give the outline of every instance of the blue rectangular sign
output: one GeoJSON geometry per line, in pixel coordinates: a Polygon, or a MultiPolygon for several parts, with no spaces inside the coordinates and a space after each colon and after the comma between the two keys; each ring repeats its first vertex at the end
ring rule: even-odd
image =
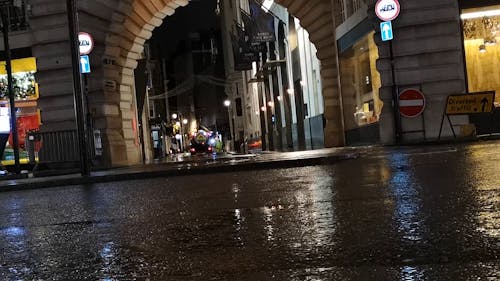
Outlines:
{"type": "Polygon", "coordinates": [[[393,34],[392,23],[389,21],[385,22],[381,22],[380,24],[380,28],[382,41],[389,41],[393,39],[393,34]]]}
{"type": "Polygon", "coordinates": [[[82,74],[86,74],[91,72],[90,64],[90,60],[88,55],[82,55],[80,58],[80,71],[82,74]]]}

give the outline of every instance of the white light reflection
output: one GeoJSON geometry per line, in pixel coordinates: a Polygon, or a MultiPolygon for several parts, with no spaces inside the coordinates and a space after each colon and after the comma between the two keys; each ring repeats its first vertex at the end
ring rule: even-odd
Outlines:
{"type": "Polygon", "coordinates": [[[272,213],[273,209],[268,207],[263,207],[263,211],[265,223],[265,226],[264,226],[266,233],[266,237],[268,241],[274,241],[275,239],[274,235],[273,220],[273,215],[272,213]]]}
{"type": "Polygon", "coordinates": [[[12,237],[17,237],[21,236],[25,234],[25,229],[21,227],[17,227],[14,226],[10,227],[9,227],[3,230],[2,232],[5,236],[12,237]]]}
{"type": "Polygon", "coordinates": [[[310,188],[313,201],[313,208],[316,210],[313,212],[316,230],[313,236],[316,243],[316,245],[327,244],[331,244],[336,231],[336,226],[335,222],[337,220],[332,202],[333,195],[332,188],[333,179],[330,175],[326,174],[315,181],[311,188],[310,188]]]}
{"type": "MultiPolygon", "coordinates": [[[[2,245],[2,252],[6,255],[13,253],[22,256],[28,254],[27,241],[27,233],[26,228],[22,226],[25,224],[24,213],[24,200],[15,197],[13,198],[9,198],[5,207],[11,213],[8,217],[8,226],[0,230],[1,239],[7,242],[6,244],[2,245]]],[[[27,267],[24,265],[17,265],[8,269],[10,273],[14,274],[13,278],[20,278],[12,280],[23,280],[21,277],[31,273],[32,269],[27,267]]]]}
{"type": "Polygon", "coordinates": [[[500,180],[492,180],[492,177],[484,176],[497,174],[500,169],[500,155],[491,153],[491,151],[483,146],[473,146],[469,148],[467,167],[475,167],[473,168],[465,169],[466,173],[465,177],[473,184],[474,204],[478,207],[475,212],[476,230],[481,233],[484,237],[497,239],[500,238],[500,230],[498,226],[500,225],[500,214],[499,210],[500,202],[500,196],[498,192],[498,186],[500,186],[500,180]]]}
{"type": "Polygon", "coordinates": [[[241,246],[243,243],[241,234],[242,230],[242,225],[244,221],[244,218],[242,217],[241,210],[239,209],[235,209],[234,212],[234,224],[235,236],[234,238],[241,246]]]}
{"type": "Polygon", "coordinates": [[[234,195],[235,201],[237,201],[239,192],[240,192],[240,188],[238,184],[236,183],[235,182],[232,186],[231,190],[234,195]]]}
{"type": "Polygon", "coordinates": [[[113,274],[114,270],[113,266],[115,262],[116,256],[116,247],[114,243],[112,242],[108,242],[103,245],[101,251],[100,249],[99,256],[101,257],[102,263],[102,267],[100,271],[105,277],[104,277],[99,280],[105,281],[109,281],[114,280],[109,277],[109,275],[113,274]]]}
{"type": "Polygon", "coordinates": [[[262,7],[264,11],[268,12],[270,9],[271,11],[271,9],[274,4],[274,0],[264,0],[263,4],[262,2],[262,7]]]}
{"type": "Polygon", "coordinates": [[[406,240],[414,241],[418,241],[422,239],[422,222],[418,217],[421,207],[421,201],[418,195],[415,179],[413,178],[411,165],[408,160],[408,156],[400,153],[393,153],[390,159],[393,172],[390,184],[392,190],[395,203],[394,218],[398,225],[398,229],[406,240]]]}
{"type": "Polygon", "coordinates": [[[401,270],[401,281],[408,281],[421,280],[425,280],[425,278],[424,271],[410,266],[403,266],[401,270]]]}
{"type": "Polygon", "coordinates": [[[314,251],[322,247],[332,246],[337,229],[335,209],[333,203],[333,193],[334,179],[327,169],[319,167],[309,167],[310,170],[302,176],[296,178],[290,183],[304,186],[294,193],[295,200],[294,209],[294,215],[297,219],[296,230],[300,239],[290,239],[290,248],[295,249],[300,248],[305,251],[314,251]]]}

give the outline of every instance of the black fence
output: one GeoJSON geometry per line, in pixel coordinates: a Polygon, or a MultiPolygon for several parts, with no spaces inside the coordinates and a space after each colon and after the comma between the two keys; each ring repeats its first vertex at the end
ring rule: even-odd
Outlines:
{"type": "Polygon", "coordinates": [[[9,26],[9,29],[11,32],[28,30],[29,26],[28,20],[28,16],[30,9],[30,7],[26,0],[0,0],[0,6],[4,9],[4,13],[7,17],[9,26]]]}
{"type": "Polygon", "coordinates": [[[41,132],[35,131],[28,133],[26,141],[26,147],[28,151],[30,162],[35,158],[37,147],[39,148],[38,154],[39,162],[42,163],[55,163],[78,162],[80,158],[78,144],[77,130],[65,130],[67,131],[47,132],[41,132]]]}
{"type": "Polygon", "coordinates": [[[476,135],[500,134],[500,108],[496,107],[492,113],[486,113],[482,114],[470,115],[470,122],[475,125],[476,129],[476,135]]]}

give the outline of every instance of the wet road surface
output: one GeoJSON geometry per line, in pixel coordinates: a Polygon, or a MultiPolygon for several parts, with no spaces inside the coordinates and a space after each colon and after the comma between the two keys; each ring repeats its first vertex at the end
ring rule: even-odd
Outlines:
{"type": "Polygon", "coordinates": [[[492,143],[472,145],[362,149],[361,157],[332,165],[190,176],[0,193],[0,280],[295,280],[500,280],[500,144],[492,143]]]}

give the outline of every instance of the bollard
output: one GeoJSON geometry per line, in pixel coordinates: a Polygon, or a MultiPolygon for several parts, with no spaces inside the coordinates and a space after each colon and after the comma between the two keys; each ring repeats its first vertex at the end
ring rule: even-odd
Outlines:
{"type": "Polygon", "coordinates": [[[35,151],[35,135],[31,132],[27,134],[25,143],[27,152],[28,152],[29,162],[31,164],[35,164],[36,160],[35,151]]]}

